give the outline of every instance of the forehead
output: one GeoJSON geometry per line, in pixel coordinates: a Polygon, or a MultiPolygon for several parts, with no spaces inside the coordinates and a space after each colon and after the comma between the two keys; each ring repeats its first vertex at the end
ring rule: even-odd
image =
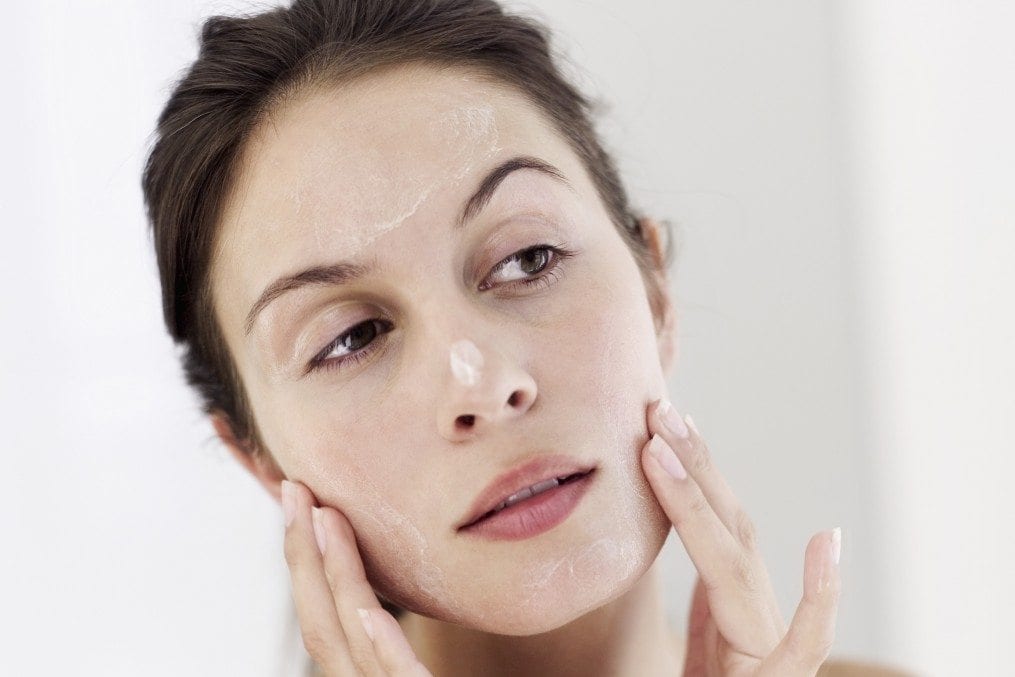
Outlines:
{"type": "Polygon", "coordinates": [[[477,175],[501,157],[526,148],[531,154],[564,161],[568,150],[540,112],[519,93],[468,71],[415,66],[390,69],[334,88],[315,92],[287,105],[259,127],[247,145],[237,179],[223,211],[212,272],[215,295],[249,304],[265,282],[302,264],[326,262],[330,258],[355,258],[380,236],[414,220],[457,213],[461,199],[477,175]]]}

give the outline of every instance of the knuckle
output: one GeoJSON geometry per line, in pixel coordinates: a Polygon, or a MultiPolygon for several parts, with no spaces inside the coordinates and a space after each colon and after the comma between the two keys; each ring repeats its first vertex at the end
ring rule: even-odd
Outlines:
{"type": "Polygon", "coordinates": [[[692,448],[690,452],[689,464],[692,472],[696,474],[704,474],[711,470],[712,464],[710,452],[705,444],[699,441],[692,448]]]}
{"type": "Polygon", "coordinates": [[[757,548],[757,528],[744,509],[738,509],[734,518],[734,534],[736,538],[743,546],[746,550],[754,552],[757,548]]]}
{"type": "Polygon", "coordinates": [[[801,664],[808,666],[818,666],[828,658],[833,648],[834,640],[819,639],[797,633],[791,633],[787,638],[789,642],[791,652],[801,664]]]}
{"type": "Polygon", "coordinates": [[[376,675],[386,675],[389,673],[383,672],[379,672],[378,659],[373,649],[368,647],[361,647],[355,644],[350,644],[349,651],[351,657],[354,664],[359,669],[361,674],[373,676],[376,675]]]}
{"type": "Polygon", "coordinates": [[[738,553],[733,561],[732,568],[732,575],[735,582],[740,589],[746,593],[753,594],[757,592],[758,588],[758,583],[756,569],[753,558],[745,553],[738,553]]]}
{"type": "Polygon", "coordinates": [[[321,661],[326,657],[330,649],[330,643],[324,635],[315,627],[301,627],[301,635],[304,646],[308,654],[316,660],[321,661]]]}
{"type": "Polygon", "coordinates": [[[710,575],[707,576],[703,574],[699,573],[699,577],[703,588],[705,590],[706,594],[710,596],[719,592],[724,588],[724,584],[718,577],[714,577],[710,575]]]}
{"type": "Polygon", "coordinates": [[[291,568],[297,568],[303,565],[306,558],[306,549],[299,543],[299,539],[295,537],[295,534],[288,534],[284,540],[283,548],[285,559],[291,568]]]}
{"type": "Polygon", "coordinates": [[[711,507],[706,497],[699,491],[690,501],[688,505],[688,510],[692,517],[697,517],[709,510],[711,507]]]}

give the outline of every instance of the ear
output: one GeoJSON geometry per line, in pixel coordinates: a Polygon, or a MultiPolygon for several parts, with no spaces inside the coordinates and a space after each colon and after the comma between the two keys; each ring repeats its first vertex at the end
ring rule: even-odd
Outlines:
{"type": "Polygon", "coordinates": [[[287,477],[267,451],[255,449],[248,440],[241,441],[235,436],[231,420],[224,412],[217,410],[209,415],[217,436],[235,459],[255,477],[276,501],[281,505],[281,481],[287,477]]]}
{"type": "Polygon", "coordinates": [[[658,289],[658,298],[653,300],[652,308],[656,325],[660,361],[664,375],[668,375],[678,356],[678,346],[676,338],[676,321],[675,312],[669,288],[669,281],[665,262],[666,232],[655,218],[645,216],[639,219],[638,223],[642,239],[647,244],[654,269],[653,273],[658,289]]]}

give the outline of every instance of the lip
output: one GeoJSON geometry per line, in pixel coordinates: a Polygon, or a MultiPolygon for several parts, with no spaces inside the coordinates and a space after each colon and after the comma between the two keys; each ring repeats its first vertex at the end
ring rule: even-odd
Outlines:
{"type": "MultiPolygon", "coordinates": [[[[564,455],[543,455],[521,464],[494,479],[475,499],[467,515],[456,528],[459,532],[471,526],[502,502],[512,495],[526,488],[548,479],[564,477],[570,475],[587,473],[595,469],[595,465],[564,455]]],[[[521,501],[520,505],[539,498],[539,496],[521,501]]]]}

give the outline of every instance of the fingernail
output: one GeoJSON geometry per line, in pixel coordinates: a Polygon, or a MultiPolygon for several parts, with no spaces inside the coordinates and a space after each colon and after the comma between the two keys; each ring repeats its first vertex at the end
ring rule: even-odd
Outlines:
{"type": "Polygon", "coordinates": [[[832,558],[836,565],[839,564],[841,552],[841,527],[837,527],[832,531],[831,552],[832,558]]]}
{"type": "Polygon", "coordinates": [[[315,536],[319,549],[322,555],[325,553],[326,545],[326,536],[323,521],[323,515],[321,509],[318,507],[312,507],[312,518],[315,536]]]}
{"type": "Polygon", "coordinates": [[[687,477],[686,471],[676,454],[657,434],[653,434],[649,444],[649,451],[656,460],[668,474],[677,479],[683,479],[687,477]]]}
{"type": "Polygon", "coordinates": [[[287,528],[292,522],[296,512],[296,504],[295,487],[293,483],[286,480],[282,480],[282,500],[285,524],[287,528]]]}
{"type": "Polygon", "coordinates": [[[657,409],[658,414],[663,425],[671,431],[677,437],[683,439],[688,437],[688,431],[684,422],[677,411],[672,406],[670,401],[666,398],[662,398],[657,409]]]}
{"type": "Polygon", "coordinates": [[[373,627],[369,612],[365,609],[361,608],[357,608],[364,630],[368,637],[373,641],[374,635],[373,627]]]}
{"type": "Polygon", "coordinates": [[[841,550],[841,528],[837,527],[831,531],[831,538],[828,544],[827,559],[822,563],[818,580],[818,591],[823,593],[828,587],[838,567],[841,550]]]}

